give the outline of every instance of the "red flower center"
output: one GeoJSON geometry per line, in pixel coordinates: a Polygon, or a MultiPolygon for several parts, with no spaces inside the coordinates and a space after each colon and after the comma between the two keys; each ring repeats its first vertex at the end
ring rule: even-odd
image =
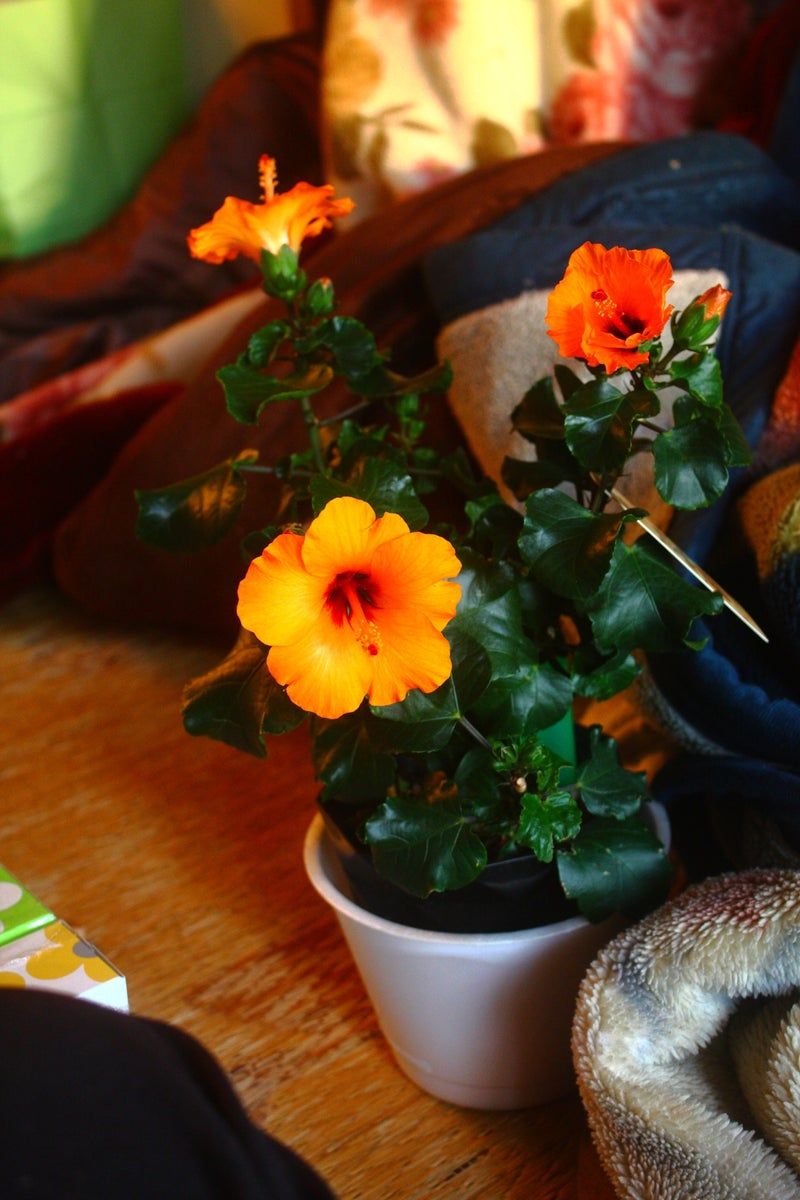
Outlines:
{"type": "Polygon", "coordinates": [[[591,297],[595,304],[606,331],[624,340],[636,333],[642,332],[645,327],[645,322],[638,318],[622,311],[613,299],[611,299],[603,289],[598,288],[591,293],[591,297]]]}
{"type": "MultiPolygon", "coordinates": [[[[324,602],[336,627],[341,627],[345,619],[352,626],[355,617],[356,625],[361,628],[372,623],[373,615],[379,606],[375,598],[375,585],[370,575],[362,571],[347,571],[337,573],[326,592],[324,602]]],[[[378,648],[370,645],[365,648],[372,654],[378,654],[378,648]]]]}

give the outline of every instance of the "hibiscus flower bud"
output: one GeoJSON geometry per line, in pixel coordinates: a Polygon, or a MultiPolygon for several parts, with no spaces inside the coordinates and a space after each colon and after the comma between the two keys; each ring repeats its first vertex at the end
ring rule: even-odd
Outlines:
{"type": "Polygon", "coordinates": [[[720,320],[724,314],[732,295],[730,291],[718,284],[710,288],[695,300],[695,304],[704,308],[705,319],[716,318],[720,320]]]}
{"type": "Polygon", "coordinates": [[[706,290],[702,295],[695,298],[680,315],[674,319],[674,341],[678,347],[696,350],[701,349],[716,330],[725,311],[732,294],[729,290],[718,284],[706,290]]]}

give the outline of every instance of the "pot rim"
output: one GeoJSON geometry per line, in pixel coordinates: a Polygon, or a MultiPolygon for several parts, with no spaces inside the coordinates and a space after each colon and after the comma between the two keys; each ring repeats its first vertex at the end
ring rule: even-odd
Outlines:
{"type": "Polygon", "coordinates": [[[316,814],[309,826],[304,840],[303,859],[306,872],[314,889],[337,913],[347,917],[358,924],[386,934],[420,943],[455,948],[476,945],[496,946],[541,940],[565,934],[590,924],[587,919],[579,915],[558,922],[516,931],[492,933],[453,933],[427,930],[400,924],[376,915],[359,905],[342,891],[332,879],[326,864],[332,853],[332,847],[321,814],[316,814]]]}

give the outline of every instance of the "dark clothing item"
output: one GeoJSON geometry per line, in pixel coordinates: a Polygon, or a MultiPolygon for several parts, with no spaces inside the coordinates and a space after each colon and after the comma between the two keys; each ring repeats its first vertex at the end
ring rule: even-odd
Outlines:
{"type": "Polygon", "coordinates": [[[218,1064],[198,1042],[177,1028],[151,1020],[117,1013],[88,1002],[52,994],[0,988],[0,1028],[2,1032],[2,1068],[0,1072],[0,1156],[3,1197],[37,1200],[212,1200],[333,1200],[330,1190],[298,1156],[253,1126],[218,1064]]]}

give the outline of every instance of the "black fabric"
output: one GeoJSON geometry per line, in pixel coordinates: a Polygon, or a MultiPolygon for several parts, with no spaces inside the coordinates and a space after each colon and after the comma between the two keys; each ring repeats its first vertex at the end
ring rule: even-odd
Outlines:
{"type": "Polygon", "coordinates": [[[2,1068],[0,1072],[0,1196],[30,1200],[296,1200],[331,1200],[332,1192],[297,1155],[256,1128],[249,1120],[219,1065],[197,1041],[178,1029],[152,1020],[117,1013],[88,1002],[52,994],[0,988],[0,1029],[2,1033],[2,1068]]]}

